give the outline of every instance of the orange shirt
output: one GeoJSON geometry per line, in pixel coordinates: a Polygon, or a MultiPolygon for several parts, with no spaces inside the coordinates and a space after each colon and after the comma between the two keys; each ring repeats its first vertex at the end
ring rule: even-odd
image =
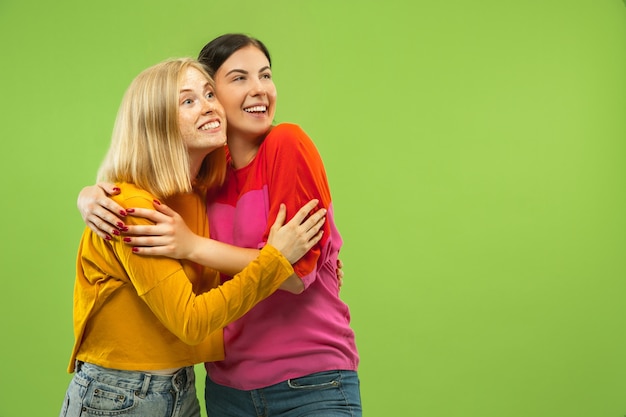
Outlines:
{"type": "MultiPolygon", "coordinates": [[[[73,372],[75,359],[109,368],[125,370],[158,370],[192,365],[198,363],[224,359],[222,327],[243,315],[257,303],[274,292],[293,271],[288,261],[274,248],[267,244],[258,258],[232,280],[218,287],[219,277],[216,271],[187,261],[181,261],[163,257],[137,255],[118,237],[106,242],[86,227],[79,247],[74,295],[74,325],[75,343],[67,371],[73,372]]],[[[193,193],[170,198],[165,203],[181,215],[190,229],[200,236],[208,236],[208,226],[203,198],[193,193]]],[[[153,208],[154,196],[130,184],[120,184],[121,193],[113,198],[125,208],[153,208]]],[[[128,216],[125,221],[129,224],[151,224],[148,220],[128,216]]]]}

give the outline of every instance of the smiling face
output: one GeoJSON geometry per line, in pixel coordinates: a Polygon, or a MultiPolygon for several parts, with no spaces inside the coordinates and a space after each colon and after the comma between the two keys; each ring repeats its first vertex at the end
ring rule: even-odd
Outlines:
{"type": "Polygon", "coordinates": [[[246,46],[233,53],[219,68],[215,73],[216,91],[226,113],[229,139],[242,138],[253,140],[263,137],[270,128],[275,114],[276,90],[273,80],[269,61],[262,51],[254,46],[246,46]]]}
{"type": "Polygon", "coordinates": [[[178,124],[181,134],[191,158],[201,159],[213,150],[223,146],[226,142],[226,130],[224,120],[224,109],[216,97],[213,87],[204,74],[193,67],[188,67],[181,78],[179,97],[178,124]]]}

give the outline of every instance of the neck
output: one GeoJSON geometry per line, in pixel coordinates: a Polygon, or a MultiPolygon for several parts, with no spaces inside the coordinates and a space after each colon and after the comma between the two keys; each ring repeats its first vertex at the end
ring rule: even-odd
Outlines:
{"type": "Polygon", "coordinates": [[[192,182],[195,180],[198,174],[204,158],[208,153],[204,155],[190,155],[189,160],[190,178],[192,182]]]}
{"type": "Polygon", "coordinates": [[[235,135],[228,135],[228,147],[232,162],[234,168],[241,168],[249,164],[255,157],[264,138],[264,135],[255,139],[245,138],[235,135]]]}

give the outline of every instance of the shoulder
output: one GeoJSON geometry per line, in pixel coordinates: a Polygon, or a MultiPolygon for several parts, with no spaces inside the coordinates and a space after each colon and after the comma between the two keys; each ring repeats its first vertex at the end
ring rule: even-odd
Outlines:
{"type": "Polygon", "coordinates": [[[112,197],[114,201],[126,208],[130,207],[143,208],[153,208],[153,202],[156,198],[155,196],[131,183],[119,183],[121,184],[116,184],[121,190],[119,194],[112,197]]]}
{"type": "Polygon", "coordinates": [[[270,132],[267,137],[268,139],[273,138],[282,138],[280,139],[290,138],[294,140],[299,139],[309,139],[308,135],[305,132],[299,125],[291,123],[280,123],[280,124],[273,126],[270,132]]]}
{"type": "Polygon", "coordinates": [[[299,125],[290,123],[282,123],[273,127],[264,142],[266,147],[269,149],[275,149],[280,148],[281,153],[286,152],[298,150],[314,146],[312,141],[308,135],[299,125]]]}

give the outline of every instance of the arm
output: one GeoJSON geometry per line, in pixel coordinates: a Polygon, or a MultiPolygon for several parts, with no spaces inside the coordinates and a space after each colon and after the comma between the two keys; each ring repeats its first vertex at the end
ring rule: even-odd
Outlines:
{"type": "MultiPolygon", "coordinates": [[[[165,216],[158,217],[153,209],[137,208],[136,216],[151,220],[158,225],[126,225],[115,213],[125,216],[134,212],[134,208],[125,209],[108,196],[119,194],[120,189],[113,184],[100,183],[94,186],[84,187],[79,195],[77,205],[87,226],[103,239],[111,240],[111,234],[119,237],[120,231],[125,232],[124,242],[136,246],[135,252],[144,255],[160,255],[180,259],[188,259],[200,264],[205,265],[231,276],[239,272],[254,259],[258,256],[259,250],[255,249],[240,248],[209,239],[200,237],[190,232],[180,216],[163,204],[155,205],[165,216]],[[178,250],[175,237],[178,231],[181,241],[189,243],[194,250],[183,249],[183,254],[178,250]]],[[[281,289],[295,293],[300,293],[304,289],[295,275],[282,285],[281,289]]],[[[296,262],[304,253],[298,255],[298,251],[304,246],[294,247],[293,254],[287,252],[296,262]]],[[[300,234],[300,245],[304,243],[300,234]]]]}
{"type": "Polygon", "coordinates": [[[260,251],[259,256],[241,272],[223,284],[199,295],[193,293],[190,282],[184,274],[179,273],[169,277],[141,296],[161,322],[180,339],[189,344],[198,344],[211,333],[222,328],[241,317],[258,303],[276,291],[281,283],[293,274],[293,269],[287,260],[272,245],[268,245],[260,251]]]}
{"type": "MultiPolygon", "coordinates": [[[[262,155],[266,167],[267,183],[269,191],[269,218],[273,217],[279,209],[279,205],[282,201],[287,207],[287,212],[294,212],[303,202],[312,199],[318,199],[321,207],[328,209],[327,221],[324,226],[324,235],[319,244],[315,246],[293,266],[295,271],[307,288],[318,276],[318,264],[332,260],[325,255],[333,252],[335,256],[341,245],[341,238],[334,224],[330,191],[325,171],[321,157],[314,144],[305,132],[296,125],[284,124],[276,127],[264,142],[265,149],[262,155]],[[322,253],[326,256],[320,260],[322,253]]],[[[336,265],[331,266],[336,272],[336,265]]]]}
{"type": "MultiPolygon", "coordinates": [[[[189,229],[180,215],[167,206],[159,202],[155,202],[156,211],[139,208],[135,209],[132,216],[147,219],[157,224],[127,226],[129,236],[123,237],[126,243],[134,246],[135,253],[145,255],[159,255],[179,259],[186,259],[218,270],[229,275],[235,275],[257,256],[259,251],[255,249],[240,248],[197,235],[189,229]]],[[[308,215],[318,202],[313,200],[303,206],[296,214],[289,223],[283,226],[286,215],[284,205],[280,208],[275,221],[271,228],[268,243],[278,249],[293,264],[321,239],[322,235],[320,230],[324,223],[326,210],[322,208],[312,215],[308,215]]],[[[300,279],[295,275],[287,280],[280,288],[293,293],[301,293],[304,288],[300,279]]]]}
{"type": "MultiPolygon", "coordinates": [[[[259,256],[239,274],[223,285],[198,295],[194,294],[191,282],[202,278],[202,270],[211,280],[216,273],[208,269],[184,268],[180,261],[164,257],[141,257],[132,252],[132,248],[119,240],[115,240],[104,246],[110,246],[115,253],[110,259],[119,266],[132,283],[137,293],[147,304],[160,321],[179,338],[189,344],[199,343],[208,335],[240,317],[260,301],[274,292],[284,280],[294,272],[290,263],[276,248],[268,244],[260,252],[259,256]],[[193,275],[186,275],[185,271],[193,275]]],[[[136,195],[127,200],[135,206],[143,199],[139,206],[147,207],[151,201],[136,195]]],[[[99,248],[91,259],[85,259],[86,265],[94,265],[96,261],[102,263],[102,252],[99,248]]],[[[130,224],[149,224],[148,219],[128,218],[130,224]]],[[[199,203],[197,213],[204,213],[203,207],[199,203]]]]}
{"type": "Polygon", "coordinates": [[[188,227],[181,215],[168,206],[155,200],[154,209],[134,208],[131,217],[147,219],[151,223],[138,225],[129,225],[124,235],[124,242],[133,247],[136,254],[147,256],[164,256],[175,259],[185,259],[214,269],[220,272],[231,276],[237,274],[258,256],[260,250],[237,247],[195,234],[188,227]]]}

